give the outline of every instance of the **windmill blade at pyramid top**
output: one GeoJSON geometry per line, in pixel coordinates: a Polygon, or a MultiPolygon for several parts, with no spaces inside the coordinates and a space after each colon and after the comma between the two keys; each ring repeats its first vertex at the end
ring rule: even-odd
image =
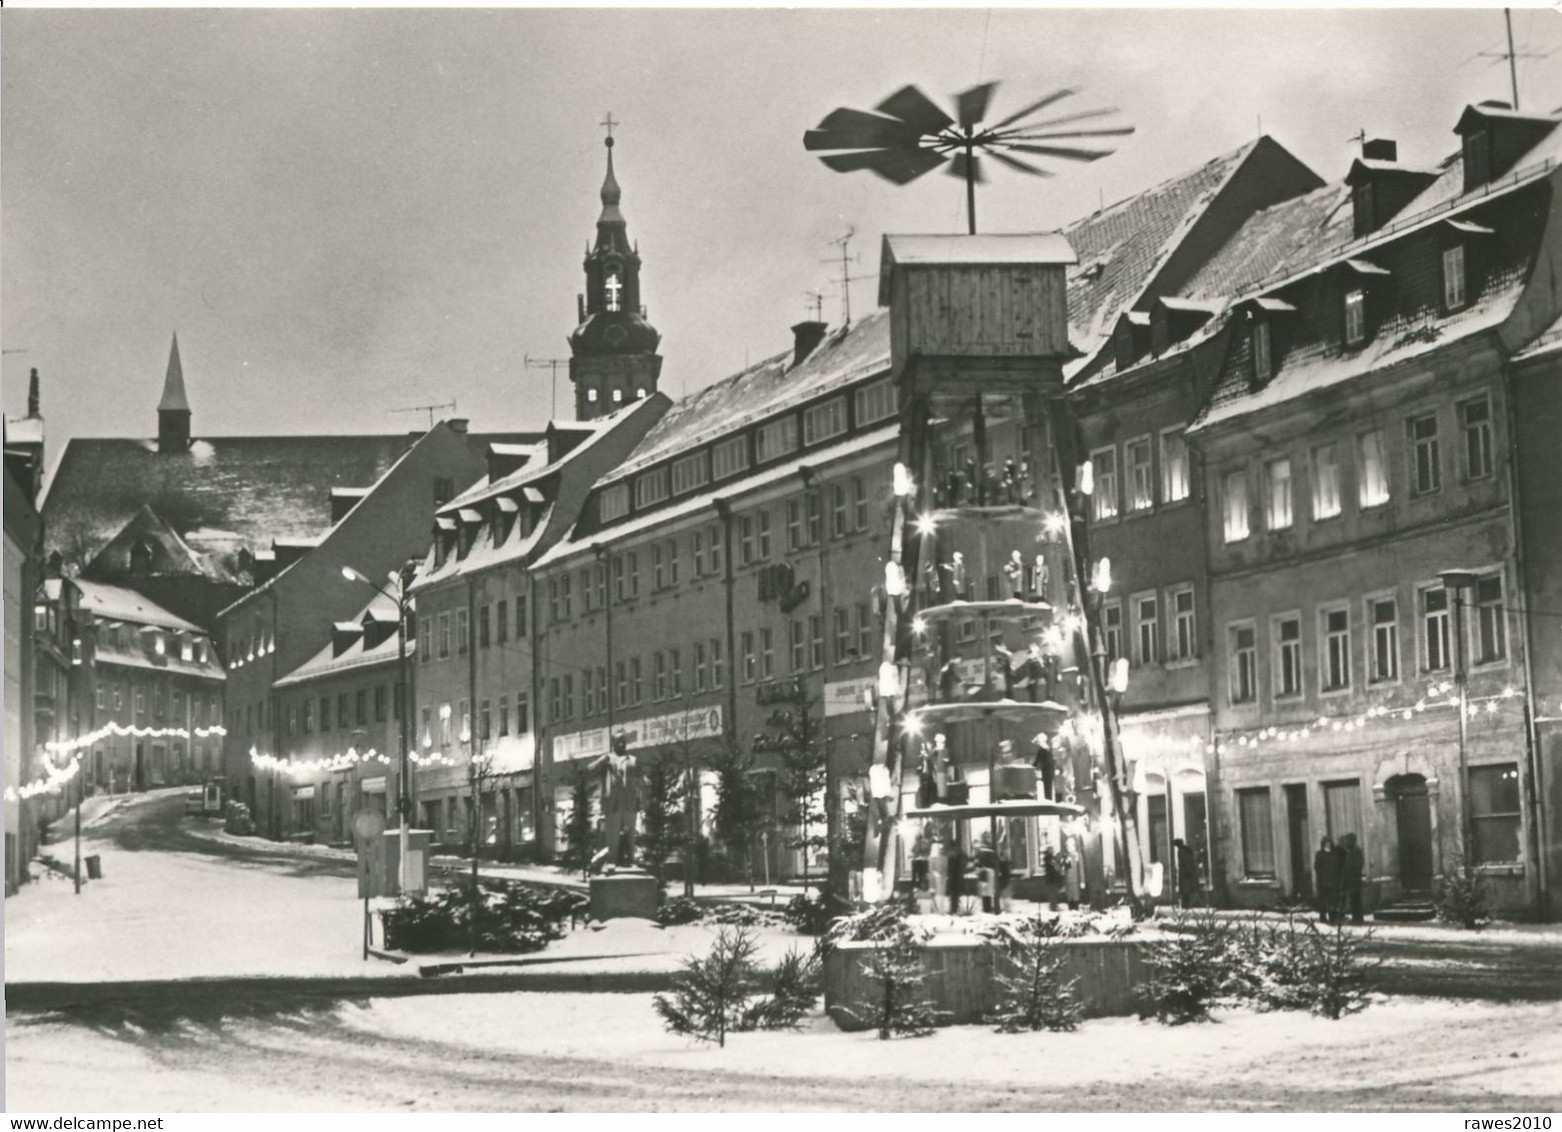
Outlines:
{"type": "Polygon", "coordinates": [[[960,125],[968,129],[973,127],[984,119],[991,96],[998,83],[992,82],[973,87],[956,95],[957,114],[960,125]]]}
{"type": "Polygon", "coordinates": [[[935,134],[953,124],[953,119],[914,85],[907,85],[880,103],[875,109],[916,126],[923,134],[935,134]]]}

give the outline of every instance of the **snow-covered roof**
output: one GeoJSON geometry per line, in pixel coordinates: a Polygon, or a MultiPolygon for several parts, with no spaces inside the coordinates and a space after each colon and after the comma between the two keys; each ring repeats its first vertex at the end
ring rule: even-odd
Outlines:
{"type": "Polygon", "coordinates": [[[926,234],[885,234],[881,247],[879,303],[888,304],[890,280],[895,267],[944,265],[1072,265],[1078,261],[1067,240],[1057,233],[1007,233],[978,235],[926,234]]]}
{"type": "Polygon", "coordinates": [[[1546,355],[1562,352],[1562,315],[1514,354],[1514,360],[1525,360],[1546,355]]]}
{"type": "MultiPolygon", "coordinates": [[[[392,630],[386,638],[371,649],[364,649],[364,636],[360,635],[338,656],[334,655],[334,642],[328,643],[312,657],[297,668],[275,681],[273,686],[278,688],[296,686],[312,679],[356,669],[397,663],[400,655],[398,642],[399,630],[392,630]]],[[[378,593],[351,621],[337,624],[339,630],[348,631],[361,625],[366,618],[376,621],[396,623],[399,615],[395,604],[378,593]]],[[[407,651],[409,658],[415,656],[415,639],[409,637],[407,651]]]]}
{"type": "Polygon", "coordinates": [[[77,578],[71,581],[79,593],[78,607],[101,619],[120,621],[205,635],[205,631],[193,623],[165,609],[136,591],[114,585],[77,578]]]}

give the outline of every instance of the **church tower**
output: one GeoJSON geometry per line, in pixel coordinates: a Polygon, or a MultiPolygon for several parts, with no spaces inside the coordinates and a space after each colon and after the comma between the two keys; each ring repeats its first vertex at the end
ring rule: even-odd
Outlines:
{"type": "Polygon", "coordinates": [[[570,377],[575,389],[577,420],[593,420],[656,391],[662,360],[656,351],[661,336],[646,320],[640,292],[640,256],[628,239],[626,222],[619,208],[621,191],[614,175],[612,117],[606,119],[607,172],[600,194],[602,204],[594,246],[588,249],[584,263],[586,290],[578,299],[579,324],[570,336],[570,377]]]}
{"type": "Polygon", "coordinates": [[[163,453],[183,452],[189,449],[191,441],[191,412],[185,391],[176,333],[173,338],[163,392],[158,407],[158,452],[163,453]]]}

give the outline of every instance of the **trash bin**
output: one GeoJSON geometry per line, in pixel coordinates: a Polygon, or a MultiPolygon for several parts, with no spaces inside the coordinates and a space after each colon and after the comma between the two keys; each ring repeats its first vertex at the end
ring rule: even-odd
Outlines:
{"type": "Polygon", "coordinates": [[[97,880],[102,879],[101,857],[97,855],[88,855],[85,859],[88,880],[97,880]]]}

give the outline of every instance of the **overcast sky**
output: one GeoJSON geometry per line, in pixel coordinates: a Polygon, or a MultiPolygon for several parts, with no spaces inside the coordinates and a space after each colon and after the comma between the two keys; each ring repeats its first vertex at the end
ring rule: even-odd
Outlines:
{"type": "MultiPolygon", "coordinates": [[[[864,173],[834,174],[801,148],[802,133],[838,104],[867,108],[909,81],[941,100],[980,80],[1001,79],[995,112],[1065,84],[1086,88],[1066,109],[1115,104],[1138,129],[1115,156],[1044,180],[1000,173],[978,192],[982,231],[1051,229],[1253,139],[1260,127],[1329,180],[1345,172],[1358,128],[1400,140],[1401,160],[1433,162],[1453,149],[1452,125],[1466,102],[1508,96],[1507,67],[1472,55],[1503,45],[1502,11],[849,11],[227,10],[56,11],[7,9],[0,41],[0,192],[5,412],[21,413],[28,367],[42,370],[52,459],[65,435],[151,435],[172,332],[177,328],[197,435],[402,431],[421,419],[387,410],[453,399],[479,429],[536,427],[549,413],[548,375],[522,359],[565,357],[605,164],[599,122],[609,109],[621,123],[616,158],[624,213],[644,259],[642,298],[663,338],[663,389],[677,397],[789,345],[789,325],[807,315],[806,290],[828,286],[824,317],[836,324],[842,309],[830,241],[855,227],[853,273],[873,276],[883,231],[962,231],[963,188],[940,172],[902,189],[864,173]]],[[[1525,109],[1562,106],[1562,55],[1519,63],[1525,109]]],[[[1562,22],[1554,11],[1517,9],[1513,23],[1522,50],[1562,49],[1562,22]]],[[[872,308],[872,278],[852,285],[853,313],[872,308]]],[[[573,404],[561,372],[559,411],[573,404]]]]}

